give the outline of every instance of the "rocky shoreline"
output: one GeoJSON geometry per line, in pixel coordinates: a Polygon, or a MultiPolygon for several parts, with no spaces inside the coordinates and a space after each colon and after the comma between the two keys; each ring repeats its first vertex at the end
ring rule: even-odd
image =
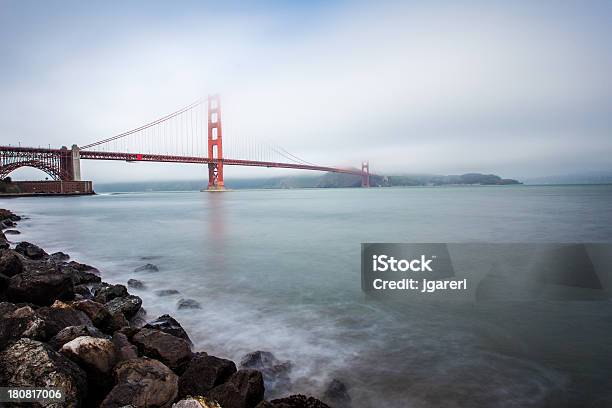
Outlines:
{"type": "MultiPolygon", "coordinates": [[[[201,351],[196,352],[187,333],[173,317],[167,314],[148,321],[140,298],[129,293],[125,285],[104,283],[97,268],[71,260],[69,255],[60,252],[49,254],[36,245],[26,242],[13,243],[7,237],[18,237],[19,232],[14,228],[21,217],[8,210],[0,209],[0,274],[0,385],[15,387],[57,387],[65,391],[65,401],[52,404],[14,403],[13,406],[83,407],[270,408],[301,408],[350,407],[350,398],[341,381],[333,380],[325,394],[325,402],[299,394],[268,401],[264,399],[265,386],[288,381],[289,362],[279,362],[270,352],[256,351],[245,356],[238,367],[233,361],[213,356],[201,351]]],[[[140,282],[131,279],[130,287],[137,287],[140,282]]]]}

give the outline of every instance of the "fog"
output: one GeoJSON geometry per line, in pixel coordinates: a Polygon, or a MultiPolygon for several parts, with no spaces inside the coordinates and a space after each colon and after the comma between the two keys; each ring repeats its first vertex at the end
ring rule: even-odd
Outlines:
{"type": "MultiPolygon", "coordinates": [[[[312,2],[299,5],[282,2],[226,3],[222,4],[144,2],[83,4],[76,2],[47,3],[14,1],[0,3],[0,143],[39,146],[83,145],[141,125],[211,93],[221,93],[223,104],[224,143],[231,143],[232,137],[251,137],[275,143],[308,161],[326,165],[355,166],[367,159],[378,174],[490,172],[517,178],[611,169],[612,139],[612,3],[608,2],[437,2],[406,3],[312,2]]],[[[205,169],[195,165],[140,164],[84,162],[83,176],[96,181],[205,178],[205,169]]],[[[226,177],[283,175],[286,171],[234,167],[226,169],[226,177]]],[[[19,170],[18,176],[41,176],[33,170],[19,170]]]]}

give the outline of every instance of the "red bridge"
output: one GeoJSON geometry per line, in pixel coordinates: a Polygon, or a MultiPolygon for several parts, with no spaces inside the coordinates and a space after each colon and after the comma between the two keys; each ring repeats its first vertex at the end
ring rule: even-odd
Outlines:
{"type": "Polygon", "coordinates": [[[231,147],[230,159],[223,155],[223,144],[220,100],[218,95],[213,95],[154,121],[121,134],[79,147],[75,144],[71,148],[51,149],[27,147],[0,146],[0,179],[8,176],[12,171],[25,166],[37,168],[48,174],[53,180],[70,181],[81,181],[80,160],[117,160],[131,162],[163,162],[204,164],[208,166],[208,190],[222,190],[224,186],[224,165],[298,169],[350,174],[361,176],[361,187],[370,187],[369,163],[363,162],[360,170],[356,169],[317,165],[306,161],[290,153],[278,146],[246,139],[238,139],[231,147]],[[206,144],[204,135],[205,131],[207,135],[206,144]]]}

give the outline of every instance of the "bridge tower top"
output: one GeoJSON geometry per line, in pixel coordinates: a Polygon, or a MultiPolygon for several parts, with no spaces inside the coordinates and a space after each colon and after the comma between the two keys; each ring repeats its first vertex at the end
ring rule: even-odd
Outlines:
{"type": "Polygon", "coordinates": [[[218,95],[209,95],[208,100],[208,157],[213,160],[208,164],[209,172],[209,177],[208,190],[224,190],[223,167],[222,130],[220,97],[218,95]]]}
{"type": "Polygon", "coordinates": [[[370,187],[370,180],[369,163],[368,161],[364,161],[363,163],[362,161],[362,187],[370,187]]]}

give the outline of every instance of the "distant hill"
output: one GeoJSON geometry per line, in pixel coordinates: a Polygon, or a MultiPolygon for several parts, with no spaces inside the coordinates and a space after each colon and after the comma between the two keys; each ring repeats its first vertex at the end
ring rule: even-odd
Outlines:
{"type": "MultiPolygon", "coordinates": [[[[344,188],[361,186],[361,177],[357,175],[334,173],[326,173],[322,175],[277,177],[253,179],[226,179],[226,187],[232,189],[281,189],[304,188],[344,188]]],[[[371,176],[370,181],[371,186],[378,187],[405,186],[416,186],[465,185],[499,185],[520,184],[518,180],[504,179],[496,175],[490,174],[469,173],[461,175],[409,175],[387,176],[371,176]]],[[[192,180],[190,181],[161,181],[118,183],[95,183],[95,191],[100,192],[126,192],[149,191],[196,191],[206,187],[207,180],[192,180]]]]}

